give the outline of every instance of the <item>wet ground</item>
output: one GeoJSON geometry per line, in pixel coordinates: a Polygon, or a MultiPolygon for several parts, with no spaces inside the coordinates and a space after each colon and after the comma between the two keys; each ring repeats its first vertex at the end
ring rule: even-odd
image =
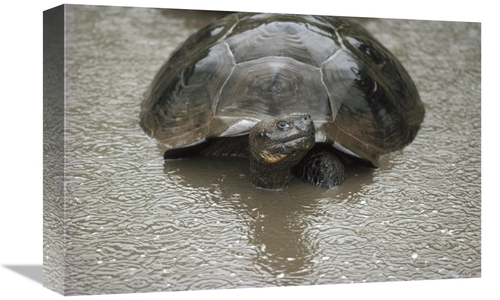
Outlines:
{"type": "MultiPolygon", "coordinates": [[[[276,192],[255,189],[250,182],[248,161],[236,158],[199,158],[165,163],[157,143],[142,132],[137,122],[143,93],[159,68],[174,49],[200,27],[220,17],[222,13],[110,7],[68,6],[66,10],[65,161],[65,224],[64,243],[66,264],[62,271],[66,276],[64,290],[67,295],[303,285],[481,277],[481,28],[479,23],[370,19],[357,19],[399,58],[414,80],[426,108],[426,117],[416,140],[403,151],[385,156],[381,160],[382,167],[375,171],[351,166],[347,181],[336,190],[322,190],[295,180],[289,189],[276,192]]],[[[44,244],[44,286],[58,286],[54,249],[44,244]]],[[[44,236],[47,242],[59,220],[46,211],[44,215],[44,236]]],[[[57,191],[45,189],[45,207],[56,205],[57,191]]],[[[45,157],[55,150],[44,144],[45,157]]]]}

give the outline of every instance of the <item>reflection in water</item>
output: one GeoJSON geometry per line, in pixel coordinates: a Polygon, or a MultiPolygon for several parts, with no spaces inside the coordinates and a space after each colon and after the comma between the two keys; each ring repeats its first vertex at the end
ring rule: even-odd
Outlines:
{"type": "MultiPolygon", "coordinates": [[[[352,176],[337,190],[327,190],[310,186],[295,178],[290,188],[282,191],[269,191],[255,188],[251,183],[249,172],[249,163],[247,159],[228,157],[194,157],[182,160],[169,160],[164,162],[164,171],[169,180],[196,191],[213,189],[212,197],[205,199],[206,204],[212,203],[206,215],[217,215],[224,211],[235,216],[234,222],[241,231],[241,236],[238,245],[231,251],[232,257],[241,260],[250,260],[252,272],[262,275],[263,282],[241,282],[247,286],[315,284],[319,266],[335,259],[327,254],[321,255],[323,244],[338,240],[343,241],[357,239],[352,231],[345,232],[339,228],[343,224],[336,224],[336,218],[344,222],[350,218],[344,214],[347,206],[356,204],[359,199],[344,196],[346,189],[351,193],[363,187],[362,182],[368,183],[372,180],[373,170],[352,166],[347,170],[352,176]],[[325,230],[332,230],[337,234],[324,241],[322,235],[325,230]],[[333,222],[334,226],[328,225],[324,222],[333,222]],[[330,210],[333,206],[340,209],[330,210]]],[[[220,232],[216,240],[223,240],[224,232],[220,232]]]]}
{"type": "MultiPolygon", "coordinates": [[[[44,219],[44,284],[52,288],[60,283],[61,275],[66,274],[62,287],[67,295],[207,289],[382,281],[481,277],[481,273],[480,72],[480,25],[472,23],[361,19],[365,26],[399,57],[414,79],[428,112],[418,138],[403,151],[383,157],[379,171],[350,166],[347,180],[336,190],[325,190],[294,180],[290,188],[277,192],[256,189],[251,183],[248,160],[235,158],[193,158],[175,161],[164,161],[158,145],[140,130],[138,118],[143,93],[168,55],[203,23],[219,17],[200,13],[163,12],[156,9],[82,6],[67,6],[66,11],[64,138],[64,164],[45,166],[47,174],[62,174],[44,177],[44,219]]],[[[61,157],[62,150],[44,143],[45,157],[61,157]]],[[[44,142],[64,136],[45,134],[44,142]]]]}
{"type": "MultiPolygon", "coordinates": [[[[302,207],[299,205],[291,205],[281,206],[280,203],[271,203],[274,201],[269,201],[264,205],[256,209],[257,214],[254,223],[249,225],[249,232],[250,242],[256,246],[258,250],[258,255],[256,256],[255,263],[268,273],[279,279],[286,277],[288,282],[299,279],[301,281],[307,277],[303,276],[311,272],[312,256],[310,245],[310,238],[307,237],[307,225],[302,217],[301,213],[307,213],[307,210],[296,210],[302,207]]],[[[281,284],[278,279],[277,284],[281,284]]],[[[295,282],[299,284],[303,282],[295,282]]]]}
{"type": "MultiPolygon", "coordinates": [[[[311,271],[312,257],[309,240],[305,231],[309,224],[307,223],[314,214],[314,203],[301,203],[293,200],[301,195],[283,195],[275,196],[276,192],[260,191],[256,193],[251,186],[244,190],[238,189],[242,182],[233,182],[228,178],[239,178],[233,174],[226,174],[226,178],[220,183],[231,188],[222,193],[217,201],[219,206],[224,205],[226,209],[232,209],[238,212],[240,218],[244,219],[247,241],[253,251],[253,260],[259,273],[265,273],[268,281],[273,282],[286,276],[288,281],[292,282],[294,277],[300,280],[301,276],[311,271]],[[230,190],[239,192],[231,195],[230,190]]],[[[248,181],[248,172],[244,172],[245,176],[240,176],[243,180],[248,181]]],[[[234,254],[241,257],[244,252],[234,254]]]]}

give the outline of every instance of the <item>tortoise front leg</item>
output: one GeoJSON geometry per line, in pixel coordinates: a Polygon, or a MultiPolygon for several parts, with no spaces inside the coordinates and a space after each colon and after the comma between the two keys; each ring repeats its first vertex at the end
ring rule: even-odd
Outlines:
{"type": "Polygon", "coordinates": [[[298,165],[293,168],[293,173],[303,181],[313,185],[325,188],[332,189],[339,186],[345,180],[347,175],[344,164],[338,156],[331,150],[322,146],[316,146],[310,150],[306,156],[302,159],[298,165]]]}

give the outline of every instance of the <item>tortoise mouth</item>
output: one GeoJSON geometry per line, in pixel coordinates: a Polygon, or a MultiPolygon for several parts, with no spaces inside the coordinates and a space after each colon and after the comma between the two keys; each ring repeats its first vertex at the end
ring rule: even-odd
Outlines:
{"type": "Polygon", "coordinates": [[[287,138],[272,146],[267,147],[267,150],[263,150],[268,153],[273,153],[273,155],[277,155],[290,158],[294,157],[303,156],[314,146],[315,142],[314,135],[298,135],[300,136],[295,135],[287,138]]]}
{"type": "Polygon", "coordinates": [[[310,135],[304,136],[297,136],[288,138],[282,141],[281,144],[290,147],[303,149],[304,148],[308,148],[312,147],[315,141],[314,136],[314,134],[310,135]]]}
{"type": "Polygon", "coordinates": [[[310,149],[314,146],[315,142],[314,135],[308,135],[306,136],[302,135],[298,136],[294,135],[296,136],[288,137],[286,140],[282,140],[278,143],[272,146],[270,146],[262,150],[259,154],[260,158],[265,162],[271,165],[283,164],[291,166],[296,164],[301,158],[307,154],[310,149]]]}

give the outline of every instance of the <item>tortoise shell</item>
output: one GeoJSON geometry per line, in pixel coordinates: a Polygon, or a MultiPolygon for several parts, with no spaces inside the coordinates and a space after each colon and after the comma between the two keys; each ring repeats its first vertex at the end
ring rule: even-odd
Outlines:
{"type": "Polygon", "coordinates": [[[294,112],[308,113],[313,119],[316,130],[315,137],[317,143],[327,143],[344,152],[365,160],[374,166],[378,166],[378,156],[403,148],[415,138],[424,117],[424,108],[414,83],[397,58],[360,25],[337,17],[272,14],[234,13],[207,26],[191,36],[174,52],[155,77],[145,96],[140,117],[140,124],[147,133],[162,143],[169,149],[181,148],[199,143],[211,138],[237,136],[247,134],[254,124],[262,120],[294,112]]]}

